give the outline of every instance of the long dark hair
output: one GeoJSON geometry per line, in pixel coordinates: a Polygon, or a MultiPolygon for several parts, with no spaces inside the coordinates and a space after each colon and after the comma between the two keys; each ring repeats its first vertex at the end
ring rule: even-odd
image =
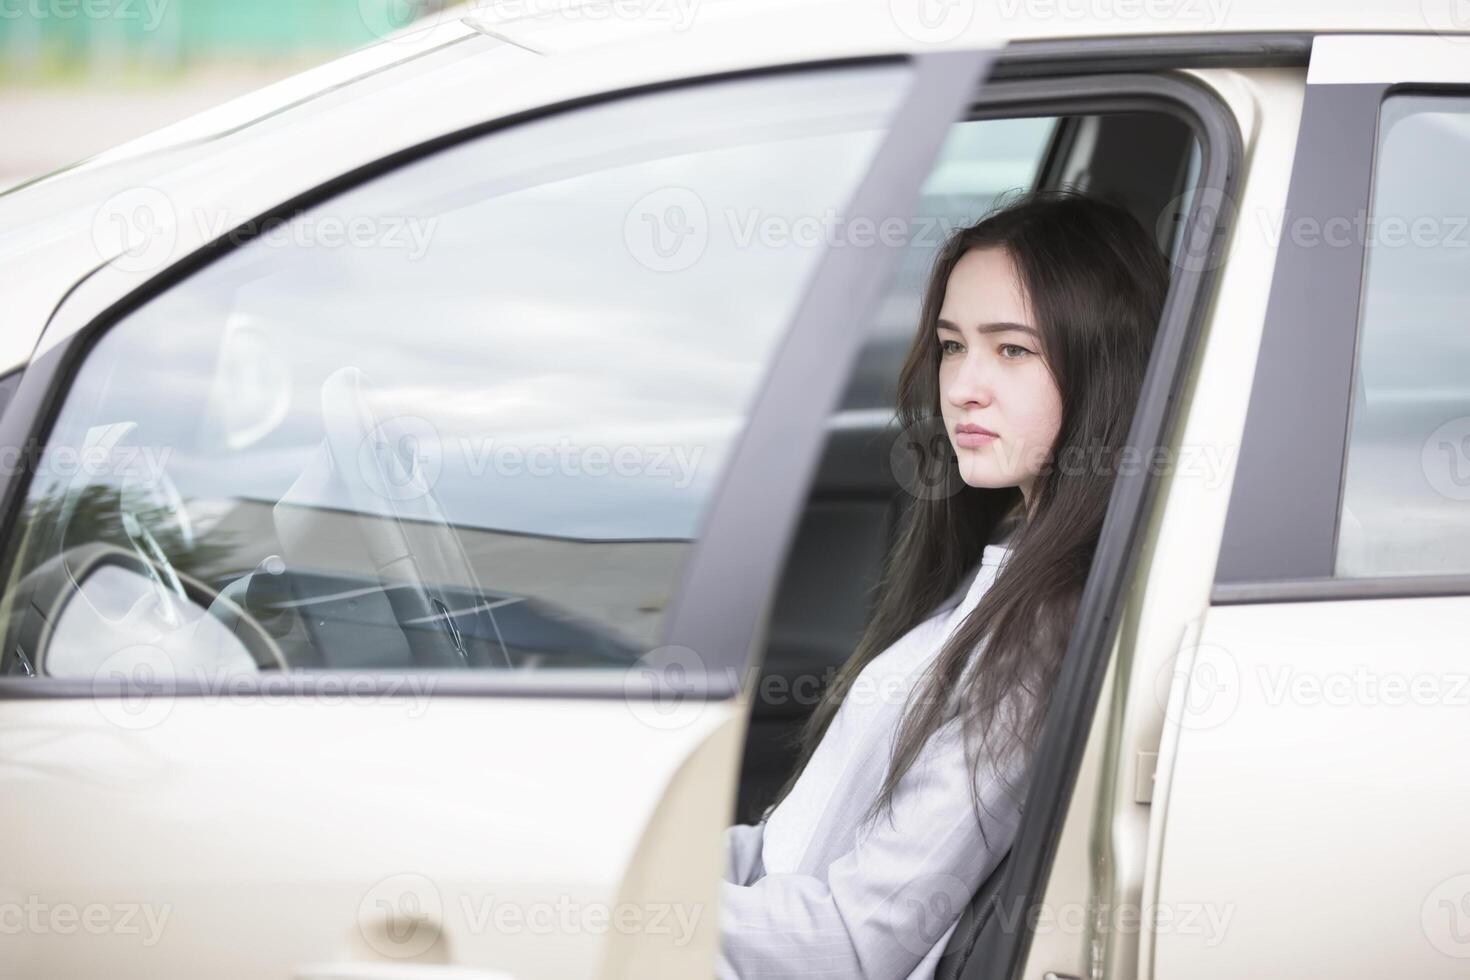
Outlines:
{"type": "MultiPolygon", "coordinates": [[[[914,686],[896,734],[885,780],[867,816],[891,809],[893,792],[930,737],[958,716],[968,759],[976,775],[982,754],[997,762],[997,771],[1016,771],[1009,762],[1029,760],[1039,735],[1045,708],[1069,638],[1150,354],[1168,283],[1167,264],[1151,237],[1124,207],[1072,192],[1038,192],[1022,196],[950,236],[937,255],[923,296],[919,326],[900,373],[897,415],[907,447],[917,453],[915,489],[873,592],[876,601],[856,651],[837,674],[802,731],[799,762],[776,799],[787,796],[839,708],[846,691],[866,665],[922,621],[964,582],[1002,520],[1015,527],[1001,572],[914,686]],[[1062,416],[1054,444],[1033,484],[1028,514],[1023,514],[1020,488],[976,488],[963,484],[941,414],[938,369],[941,351],[935,332],[949,277],[959,259],[970,250],[1004,249],[1021,281],[1049,370],[1061,394],[1062,416]],[[982,638],[986,642],[981,669],[965,670],[982,638]]],[[[970,785],[977,808],[981,797],[973,778],[970,785]]],[[[1017,786],[1005,780],[1004,790],[1015,798],[1017,786]]]]}

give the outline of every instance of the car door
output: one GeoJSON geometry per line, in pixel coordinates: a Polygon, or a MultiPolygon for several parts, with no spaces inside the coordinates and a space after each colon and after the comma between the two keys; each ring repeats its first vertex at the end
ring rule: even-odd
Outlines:
{"type": "Polygon", "coordinates": [[[1470,453],[1470,353],[1465,330],[1469,201],[1462,172],[1470,157],[1470,67],[1463,36],[1319,36],[1314,42],[1286,208],[1241,220],[1277,242],[1275,268],[1210,606],[1180,654],[1168,714],[1153,794],[1158,830],[1150,851],[1159,910],[1206,909],[1187,929],[1177,914],[1144,931],[1153,948],[1149,976],[1236,977],[1252,975],[1463,977],[1470,950],[1470,861],[1461,816],[1470,800],[1464,641],[1470,622],[1470,538],[1465,521],[1470,453]]]}
{"type": "Polygon", "coordinates": [[[947,128],[980,83],[982,51],[786,67],[616,93],[454,133],[355,171],[254,219],[148,276],[106,266],[58,307],[0,423],[0,443],[26,449],[6,484],[0,790],[8,804],[0,914],[5,963],[27,976],[698,976],[712,971],[721,834],[732,812],[753,644],[820,449],[823,426],[857,355],[860,322],[897,250],[751,237],[748,229],[836,212],[852,223],[907,215],[947,128]]]}

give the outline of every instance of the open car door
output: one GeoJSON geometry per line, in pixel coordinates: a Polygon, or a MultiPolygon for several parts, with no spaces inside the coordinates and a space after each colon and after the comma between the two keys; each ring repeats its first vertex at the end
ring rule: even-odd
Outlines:
{"type": "MultiPolygon", "coordinates": [[[[365,162],[162,264],[129,247],[75,288],[57,310],[0,423],[0,444],[36,447],[6,483],[0,793],[9,803],[0,894],[3,960],[19,975],[58,977],[699,977],[713,973],[722,831],[731,818],[754,648],[834,405],[861,343],[859,330],[900,247],[879,237],[867,248],[772,241],[760,222],[836,213],[851,224],[907,215],[947,128],[977,91],[988,55],[971,50],[791,65],[585,96],[448,133],[389,158],[365,162]]],[[[185,191],[145,187],[181,230],[199,214],[185,191]]]]}

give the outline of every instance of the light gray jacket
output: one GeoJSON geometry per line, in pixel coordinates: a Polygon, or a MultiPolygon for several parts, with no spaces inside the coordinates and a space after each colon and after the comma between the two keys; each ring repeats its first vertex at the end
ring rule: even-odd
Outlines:
{"type": "Polygon", "coordinates": [[[721,891],[722,948],[716,971],[719,978],[861,977],[873,980],[931,978],[963,909],[1013,840],[1021,819],[1018,804],[1002,789],[1002,776],[1020,788],[1025,774],[1018,765],[1001,769],[984,760],[976,777],[983,808],[978,816],[973,806],[968,766],[956,721],[932,736],[894,794],[893,813],[866,825],[860,820],[882,783],[905,698],[952,630],[977,603],[1009,551],[994,544],[986,549],[975,575],[932,614],[868,664],[856,680],[792,792],[755,825],[735,825],[726,830],[727,868],[721,891]]]}

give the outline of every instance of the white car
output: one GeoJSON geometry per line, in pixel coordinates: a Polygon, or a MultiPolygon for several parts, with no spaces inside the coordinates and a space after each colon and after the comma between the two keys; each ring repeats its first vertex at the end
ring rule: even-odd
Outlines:
{"type": "Polygon", "coordinates": [[[1014,848],[964,908],[940,975],[969,978],[1461,977],[1470,969],[1469,775],[1470,463],[1470,39],[1449,1],[1333,7],[1197,0],[630,2],[471,6],[0,197],[3,540],[0,670],[0,961],[13,977],[694,978],[714,973],[724,827],[756,819],[794,760],[788,741],[855,640],[899,507],[932,489],[905,468],[912,434],[888,426],[924,266],[944,235],[1014,188],[1076,186],[1126,202],[1171,254],[1172,291],[1052,708],[1014,848]]]}

